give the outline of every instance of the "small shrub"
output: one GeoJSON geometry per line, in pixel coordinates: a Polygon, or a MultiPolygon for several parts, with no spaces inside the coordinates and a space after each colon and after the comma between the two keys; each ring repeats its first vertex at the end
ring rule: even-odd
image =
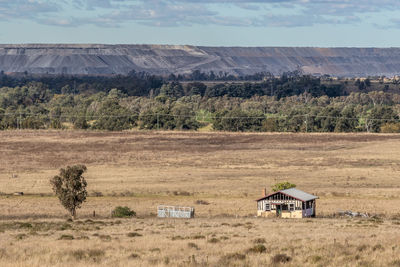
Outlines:
{"type": "Polygon", "coordinates": [[[262,244],[266,243],[266,242],[265,238],[258,238],[254,240],[254,243],[257,244],[262,244]]]}
{"type": "Polygon", "coordinates": [[[196,203],[194,204],[201,205],[209,205],[210,203],[204,200],[198,200],[194,202],[196,203]]]}
{"type": "Polygon", "coordinates": [[[73,251],[70,253],[72,257],[79,261],[79,260],[83,260],[86,256],[85,251],[81,249],[73,251]]]}
{"type": "Polygon", "coordinates": [[[266,252],[267,249],[266,248],[263,244],[258,244],[253,247],[249,249],[248,248],[248,252],[253,253],[262,253],[266,252]]]}
{"type": "Polygon", "coordinates": [[[99,238],[103,241],[111,241],[111,236],[109,235],[98,235],[99,238]]]}
{"type": "Polygon", "coordinates": [[[384,247],[380,244],[375,245],[372,249],[374,251],[379,250],[383,251],[384,249],[384,247]]]}
{"type": "Polygon", "coordinates": [[[160,248],[153,248],[149,250],[151,251],[149,252],[161,252],[160,248]]]}
{"type": "Polygon", "coordinates": [[[195,235],[190,238],[192,239],[203,239],[207,238],[203,235],[195,235]]]}
{"type": "Polygon", "coordinates": [[[128,233],[127,236],[130,237],[138,237],[142,236],[142,234],[135,232],[130,232],[132,233],[128,233]]]}
{"type": "Polygon", "coordinates": [[[223,258],[230,260],[244,260],[246,259],[246,255],[245,254],[237,253],[232,253],[225,255],[223,258]]]}
{"type": "Polygon", "coordinates": [[[359,246],[358,245],[357,250],[360,252],[365,251],[368,247],[368,245],[364,244],[359,246]]]}
{"type": "Polygon", "coordinates": [[[173,195],[178,196],[191,196],[192,194],[190,192],[184,191],[173,191],[173,195]]]}
{"type": "Polygon", "coordinates": [[[33,227],[31,223],[19,223],[19,228],[21,229],[28,228],[32,228],[33,227]]]}
{"type": "Polygon", "coordinates": [[[74,238],[74,236],[70,235],[61,235],[58,240],[73,240],[74,238]]]}
{"type": "Polygon", "coordinates": [[[18,236],[17,234],[15,238],[18,240],[21,240],[26,238],[28,236],[25,234],[18,234],[18,236]]]}
{"type": "Polygon", "coordinates": [[[214,238],[209,239],[208,242],[211,243],[218,243],[219,241],[219,239],[218,239],[214,237],[214,238]]]}
{"type": "Polygon", "coordinates": [[[199,248],[197,245],[197,244],[190,242],[189,241],[188,246],[189,248],[193,248],[198,250],[199,248]]]}
{"type": "Polygon", "coordinates": [[[283,263],[287,263],[291,261],[291,257],[285,254],[276,254],[272,259],[272,263],[275,264],[283,263]]]}
{"type": "Polygon", "coordinates": [[[60,229],[61,231],[69,229],[73,228],[72,227],[70,224],[66,223],[62,225],[61,225],[60,229]]]}
{"type": "Polygon", "coordinates": [[[87,250],[79,249],[77,250],[72,251],[69,253],[75,260],[79,261],[84,260],[91,260],[95,262],[99,262],[100,261],[103,256],[104,258],[105,253],[103,250],[97,249],[91,249],[87,250]]]}
{"type": "Polygon", "coordinates": [[[135,253],[132,253],[131,256],[130,254],[128,258],[131,259],[137,259],[141,257],[137,254],[135,253]]]}
{"type": "Polygon", "coordinates": [[[320,262],[322,259],[322,257],[318,255],[315,255],[310,257],[310,261],[315,264],[316,263],[320,262]]]}
{"type": "Polygon", "coordinates": [[[177,235],[179,236],[174,236],[170,239],[174,241],[177,240],[183,240],[186,238],[182,238],[184,237],[177,235]]]}
{"type": "Polygon", "coordinates": [[[163,261],[165,265],[169,265],[170,261],[169,257],[164,257],[164,260],[163,261]]]}
{"type": "Polygon", "coordinates": [[[88,257],[92,259],[99,258],[105,255],[105,252],[103,250],[97,249],[89,249],[87,252],[88,257]]]}
{"type": "Polygon", "coordinates": [[[226,255],[225,255],[219,259],[218,264],[218,266],[249,266],[246,264],[236,264],[231,262],[233,262],[242,261],[246,259],[246,255],[245,254],[237,253],[231,253],[226,255]]]}
{"type": "Polygon", "coordinates": [[[112,212],[112,217],[119,218],[127,218],[136,216],[136,212],[132,210],[128,207],[117,206],[112,212]]]}

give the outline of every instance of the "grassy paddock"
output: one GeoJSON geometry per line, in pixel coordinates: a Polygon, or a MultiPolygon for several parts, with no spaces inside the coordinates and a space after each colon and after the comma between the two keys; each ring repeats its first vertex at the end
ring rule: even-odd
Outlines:
{"type": "Polygon", "coordinates": [[[249,266],[271,264],[336,266],[343,265],[375,266],[380,265],[400,265],[399,249],[400,217],[400,192],[398,178],[400,167],[400,135],[368,134],[259,134],[172,132],[120,132],[50,131],[0,131],[0,244],[0,263],[11,266],[76,265],[80,266],[95,265],[181,265],[185,266],[206,265],[228,265],[249,266]],[[301,189],[318,195],[317,213],[321,218],[297,220],[263,219],[254,218],[256,206],[254,199],[259,197],[263,188],[287,180],[296,184],[301,189]],[[86,175],[90,197],[78,213],[78,222],[66,222],[68,216],[51,192],[48,180],[57,173],[59,168],[76,163],[86,164],[88,168],[86,175]],[[159,204],[186,205],[196,207],[196,220],[163,220],[153,217],[159,204]],[[335,211],[348,209],[377,215],[378,218],[360,219],[332,218],[335,211]],[[138,219],[110,219],[110,211],[117,206],[127,206],[136,211],[138,219]],[[24,196],[12,196],[13,192],[24,192],[24,196]]]}

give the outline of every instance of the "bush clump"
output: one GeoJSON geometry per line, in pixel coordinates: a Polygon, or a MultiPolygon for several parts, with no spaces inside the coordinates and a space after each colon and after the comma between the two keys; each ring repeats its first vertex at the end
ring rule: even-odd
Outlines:
{"type": "Polygon", "coordinates": [[[135,253],[133,253],[127,258],[132,259],[137,259],[141,257],[137,254],[135,253]]]}
{"type": "Polygon", "coordinates": [[[262,253],[266,252],[267,249],[266,248],[263,244],[258,244],[253,247],[249,249],[248,248],[248,252],[255,253],[262,253]]]}
{"type": "Polygon", "coordinates": [[[272,186],[271,188],[273,192],[275,192],[287,189],[294,188],[296,187],[296,185],[289,182],[281,182],[283,183],[278,183],[272,186]]]}
{"type": "Polygon", "coordinates": [[[198,248],[197,244],[190,242],[189,241],[188,246],[189,248],[193,248],[199,250],[199,246],[198,248]]]}
{"type": "Polygon", "coordinates": [[[203,200],[199,200],[195,201],[195,204],[200,205],[207,205],[211,204],[207,201],[203,200]]]}
{"type": "Polygon", "coordinates": [[[290,261],[291,261],[291,257],[285,254],[276,254],[272,259],[272,263],[277,264],[282,263],[286,263],[290,261]]]}
{"type": "Polygon", "coordinates": [[[218,266],[248,266],[244,263],[238,264],[238,261],[243,261],[246,259],[246,255],[245,254],[237,253],[229,253],[231,254],[227,254],[220,258],[218,262],[218,266]]]}
{"type": "Polygon", "coordinates": [[[219,239],[218,239],[214,237],[214,238],[209,239],[208,242],[211,243],[218,243],[219,241],[219,239]]]}
{"type": "Polygon", "coordinates": [[[124,206],[125,207],[119,206],[112,211],[112,217],[117,218],[127,218],[136,216],[136,212],[132,210],[128,207],[124,206]]]}
{"type": "Polygon", "coordinates": [[[142,235],[142,234],[135,232],[131,232],[126,235],[129,237],[141,237],[142,235]]]}
{"type": "Polygon", "coordinates": [[[69,253],[75,260],[79,261],[86,260],[90,260],[97,263],[101,261],[101,260],[105,255],[105,251],[100,249],[89,249],[87,250],[79,249],[77,250],[72,251],[69,253]]]}
{"type": "Polygon", "coordinates": [[[246,255],[245,254],[237,253],[231,253],[226,255],[225,254],[224,258],[230,260],[244,260],[246,259],[246,255]]]}

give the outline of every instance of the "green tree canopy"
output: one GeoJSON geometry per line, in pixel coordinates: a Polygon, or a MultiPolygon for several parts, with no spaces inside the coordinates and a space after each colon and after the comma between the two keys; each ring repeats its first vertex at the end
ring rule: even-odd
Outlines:
{"type": "Polygon", "coordinates": [[[50,183],[54,192],[57,196],[64,207],[66,209],[70,212],[71,217],[74,219],[76,218],[76,209],[81,207],[82,203],[86,200],[87,195],[86,186],[87,188],[87,183],[85,179],[82,175],[87,169],[85,165],[76,165],[74,166],[68,166],[65,170],[64,168],[60,169],[60,174],[53,177],[50,181],[50,183]]]}
{"type": "Polygon", "coordinates": [[[287,189],[294,188],[296,187],[296,185],[289,182],[281,182],[276,184],[271,187],[272,191],[275,192],[287,189]]]}

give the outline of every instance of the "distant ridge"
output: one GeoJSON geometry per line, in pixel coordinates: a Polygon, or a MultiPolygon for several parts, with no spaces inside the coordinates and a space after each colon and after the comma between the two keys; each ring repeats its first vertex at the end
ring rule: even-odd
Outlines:
{"type": "Polygon", "coordinates": [[[155,74],[181,74],[199,70],[203,72],[224,72],[237,75],[252,74],[259,72],[270,72],[277,74],[298,69],[306,73],[318,75],[347,76],[392,76],[400,74],[400,48],[325,48],[303,47],[212,47],[177,45],[115,45],[93,44],[2,44],[0,48],[0,70],[9,73],[18,73],[25,72],[37,74],[66,74],[95,75],[126,74],[133,70],[138,71],[143,71],[155,74]]]}

